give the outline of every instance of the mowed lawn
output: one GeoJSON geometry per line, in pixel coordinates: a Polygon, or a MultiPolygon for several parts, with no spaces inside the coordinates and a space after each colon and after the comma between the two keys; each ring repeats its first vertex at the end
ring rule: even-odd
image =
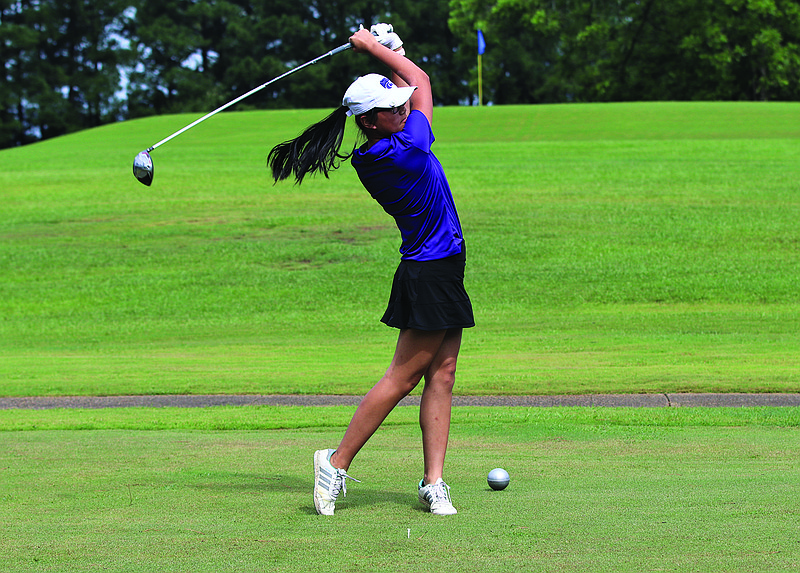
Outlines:
{"type": "Polygon", "coordinates": [[[306,572],[318,567],[351,573],[439,571],[464,572],[552,571],[627,573],[653,571],[742,573],[796,571],[800,565],[798,514],[800,451],[798,408],[456,408],[445,473],[458,514],[446,517],[430,515],[417,500],[416,484],[422,472],[416,407],[398,407],[359,455],[349,472],[362,483],[351,482],[333,517],[316,516],[312,500],[312,452],[319,447],[335,447],[354,408],[220,407],[200,409],[111,409],[96,411],[0,411],[0,429],[12,429],[34,420],[38,429],[0,433],[0,569],[17,573],[81,571],[172,572],[306,572]],[[499,493],[487,487],[486,473],[498,466],[508,469],[512,483],[499,493]]]}
{"type": "MultiPolygon", "coordinates": [[[[465,333],[456,392],[463,394],[548,394],[658,392],[795,392],[800,388],[800,309],[798,283],[800,256],[800,103],[645,103],[435,109],[435,150],[449,175],[468,243],[468,285],[479,325],[465,333]]],[[[350,166],[297,187],[288,182],[273,187],[265,167],[268,150],[326,114],[327,109],[222,113],[154,151],[155,177],[152,187],[141,186],[130,172],[134,154],[197,118],[195,114],[128,121],[0,153],[0,396],[183,393],[363,393],[384,372],[397,333],[379,323],[398,256],[399,236],[390,218],[365,194],[350,166]]]]}

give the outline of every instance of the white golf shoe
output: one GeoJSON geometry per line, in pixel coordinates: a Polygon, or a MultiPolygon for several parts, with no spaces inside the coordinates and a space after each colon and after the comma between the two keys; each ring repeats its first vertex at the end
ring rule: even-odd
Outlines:
{"type": "Polygon", "coordinates": [[[334,468],[330,462],[330,457],[336,451],[333,449],[315,451],[314,458],[315,486],[313,495],[315,507],[318,514],[323,515],[333,515],[336,501],[340,492],[346,497],[346,479],[360,482],[347,474],[345,470],[334,468]]]}
{"type": "Polygon", "coordinates": [[[424,480],[420,480],[418,487],[419,500],[429,508],[431,513],[437,515],[452,515],[458,513],[453,505],[449,493],[450,487],[440,478],[433,484],[424,485],[424,480]]]}

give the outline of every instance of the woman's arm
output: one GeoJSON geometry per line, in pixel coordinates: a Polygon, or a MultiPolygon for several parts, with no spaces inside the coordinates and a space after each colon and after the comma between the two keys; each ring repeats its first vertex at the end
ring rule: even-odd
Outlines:
{"type": "MultiPolygon", "coordinates": [[[[394,76],[393,81],[398,78],[408,85],[417,87],[410,100],[411,108],[421,111],[432,124],[433,101],[429,76],[415,64],[404,56],[380,44],[375,37],[369,30],[361,29],[350,38],[350,42],[357,53],[367,53],[388,67],[394,76]]],[[[404,85],[398,81],[397,85],[404,85]]]]}

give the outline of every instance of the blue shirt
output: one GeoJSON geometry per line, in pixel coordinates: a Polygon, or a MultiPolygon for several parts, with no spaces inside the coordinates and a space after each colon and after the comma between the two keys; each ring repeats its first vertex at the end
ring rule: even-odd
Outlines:
{"type": "Polygon", "coordinates": [[[403,259],[423,261],[440,259],[460,253],[463,240],[462,230],[450,188],[441,165],[431,151],[431,145],[435,141],[430,124],[422,112],[415,110],[410,113],[402,131],[377,142],[369,149],[355,151],[351,161],[362,183],[371,195],[396,222],[402,238],[400,250],[403,259]]]}

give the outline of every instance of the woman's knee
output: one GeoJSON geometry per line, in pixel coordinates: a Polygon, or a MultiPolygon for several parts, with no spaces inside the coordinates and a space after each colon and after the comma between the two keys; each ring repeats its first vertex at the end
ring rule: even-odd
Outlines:
{"type": "Polygon", "coordinates": [[[416,388],[423,376],[422,372],[414,372],[410,373],[406,372],[399,372],[391,369],[386,372],[383,378],[384,381],[397,390],[398,393],[404,396],[408,394],[416,388]]]}
{"type": "Polygon", "coordinates": [[[426,378],[426,387],[429,386],[440,391],[452,392],[455,383],[456,367],[457,360],[454,358],[448,358],[436,366],[435,370],[429,371],[429,375],[426,378]]]}

